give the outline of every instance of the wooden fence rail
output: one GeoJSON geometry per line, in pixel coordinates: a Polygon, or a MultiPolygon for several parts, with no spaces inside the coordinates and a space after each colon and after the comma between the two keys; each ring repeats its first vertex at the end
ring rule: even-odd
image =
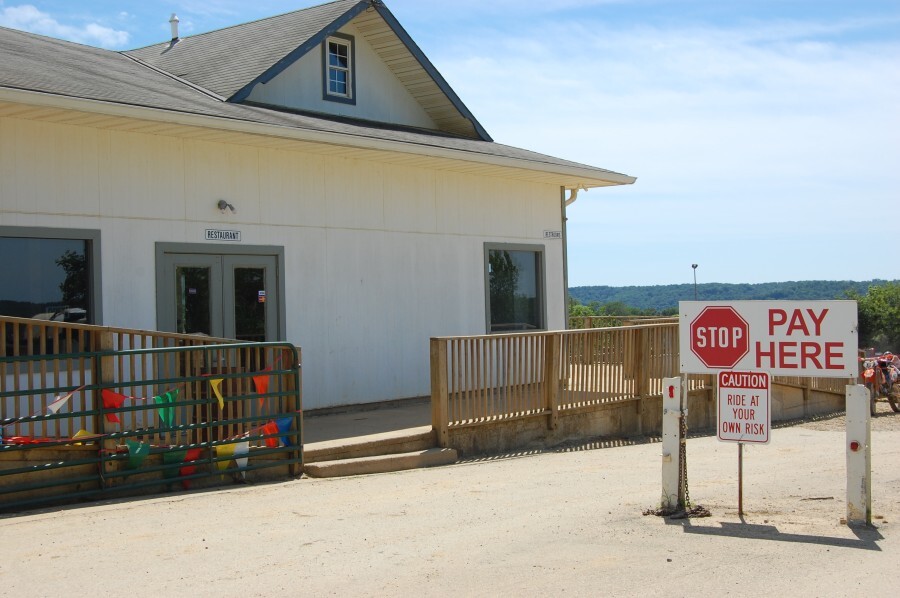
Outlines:
{"type": "MultiPolygon", "coordinates": [[[[91,353],[108,352],[124,352],[108,359],[104,371],[110,380],[174,379],[188,376],[205,366],[189,353],[179,360],[171,356],[129,354],[125,352],[137,349],[155,349],[179,347],[196,347],[233,343],[233,340],[208,337],[0,316],[0,358],[11,358],[0,363],[0,412],[3,418],[19,418],[37,412],[54,399],[61,389],[95,385],[104,382],[96,378],[91,353]]],[[[59,428],[64,422],[69,426],[90,431],[94,424],[90,416],[65,420],[42,422],[29,429],[26,433],[44,437],[57,436],[70,432],[59,428]]],[[[156,390],[123,383],[118,392],[134,396],[154,395],[156,390]]],[[[260,356],[249,349],[238,357],[238,367],[259,365],[260,356]]],[[[126,425],[137,427],[139,412],[123,414],[126,425]]],[[[15,435],[26,432],[16,425],[15,435]]],[[[188,393],[195,389],[190,386],[184,390],[188,393]]],[[[6,436],[13,435],[8,427],[6,436]]]]}
{"type": "MultiPolygon", "coordinates": [[[[432,424],[440,444],[446,447],[450,430],[520,418],[547,417],[549,427],[554,428],[560,413],[595,408],[601,405],[662,396],[664,378],[678,376],[680,370],[677,321],[561,331],[431,338],[432,424]]],[[[847,380],[774,377],[773,383],[842,394],[847,380]]],[[[710,390],[714,382],[712,375],[689,375],[688,392],[710,390]]]]}

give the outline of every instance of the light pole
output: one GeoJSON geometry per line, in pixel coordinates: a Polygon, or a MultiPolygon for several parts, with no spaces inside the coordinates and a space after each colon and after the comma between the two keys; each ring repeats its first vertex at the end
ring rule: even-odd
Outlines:
{"type": "Polygon", "coordinates": [[[698,297],[697,291],[697,287],[696,270],[698,266],[698,264],[694,263],[696,264],[692,264],[693,273],[694,281],[694,300],[697,301],[698,297]]]}

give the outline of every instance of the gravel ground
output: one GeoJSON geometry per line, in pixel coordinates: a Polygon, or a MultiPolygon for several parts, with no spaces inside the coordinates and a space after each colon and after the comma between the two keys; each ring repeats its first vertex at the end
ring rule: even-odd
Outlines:
{"type": "MultiPolygon", "coordinates": [[[[889,431],[900,432],[900,413],[895,413],[885,399],[879,399],[876,404],[876,414],[872,416],[871,423],[871,429],[873,432],[878,431],[889,431]]],[[[845,427],[845,416],[842,412],[828,416],[819,417],[809,421],[800,422],[795,425],[808,429],[826,431],[844,431],[845,427]]]]}
{"type": "Polygon", "coordinates": [[[488,457],[452,466],[388,474],[236,487],[214,492],[183,493],[0,517],[0,594],[10,596],[102,595],[211,597],[289,595],[326,596],[690,596],[694,595],[897,596],[895,569],[900,553],[900,453],[899,414],[884,413],[873,420],[873,508],[876,526],[854,530],[840,523],[846,512],[845,435],[837,418],[776,428],[770,445],[744,447],[744,516],[737,514],[737,447],[706,435],[687,440],[691,497],[712,512],[706,519],[673,520],[641,514],[659,503],[661,444],[648,441],[594,441],[552,450],[488,457]]]}

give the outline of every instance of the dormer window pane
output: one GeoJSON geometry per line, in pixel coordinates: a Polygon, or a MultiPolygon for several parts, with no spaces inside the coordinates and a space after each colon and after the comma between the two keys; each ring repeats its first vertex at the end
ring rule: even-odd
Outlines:
{"type": "Polygon", "coordinates": [[[353,79],[352,72],[352,41],[348,39],[330,37],[325,45],[326,51],[326,97],[331,96],[336,99],[340,98],[342,102],[353,98],[352,83],[353,79]]]}
{"type": "Polygon", "coordinates": [[[329,89],[330,93],[342,95],[347,95],[347,85],[346,72],[334,70],[329,73],[330,78],[329,81],[329,89]]]}
{"type": "Polygon", "coordinates": [[[329,65],[340,67],[345,69],[349,68],[348,46],[333,42],[329,42],[329,65]]]}

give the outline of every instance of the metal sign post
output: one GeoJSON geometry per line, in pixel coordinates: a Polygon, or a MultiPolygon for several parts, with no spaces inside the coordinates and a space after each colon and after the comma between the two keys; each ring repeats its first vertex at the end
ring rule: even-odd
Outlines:
{"type": "Polygon", "coordinates": [[[738,446],[738,513],[741,518],[743,515],[743,443],[739,441],[738,446]]]}

